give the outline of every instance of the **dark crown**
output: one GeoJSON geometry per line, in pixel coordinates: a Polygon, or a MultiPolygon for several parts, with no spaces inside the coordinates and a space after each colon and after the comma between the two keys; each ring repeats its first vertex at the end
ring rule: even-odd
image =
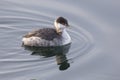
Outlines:
{"type": "Polygon", "coordinates": [[[58,23],[62,24],[66,26],[70,26],[68,24],[68,22],[65,18],[61,17],[58,17],[56,21],[58,23]]]}

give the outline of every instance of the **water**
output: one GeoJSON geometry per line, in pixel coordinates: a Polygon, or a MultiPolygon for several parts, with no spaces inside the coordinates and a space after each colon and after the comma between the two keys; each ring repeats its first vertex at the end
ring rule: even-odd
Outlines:
{"type": "Polygon", "coordinates": [[[1,0],[0,3],[0,79],[3,80],[31,80],[35,79],[36,80],[120,80],[120,63],[119,58],[120,54],[120,42],[119,44],[120,38],[119,36],[120,32],[120,8],[120,1],[116,0],[102,0],[98,1],[92,0],[75,0],[77,1],[69,0],[58,0],[60,1],[52,0],[47,1],[41,0],[1,0]],[[25,50],[24,49],[21,45],[21,40],[23,35],[33,30],[45,27],[52,27],[54,19],[59,16],[62,16],[68,19],[69,24],[71,25],[71,29],[68,29],[68,33],[69,33],[72,39],[72,42],[71,47],[69,51],[66,55],[67,59],[70,60],[70,65],[71,65],[67,70],[61,71],[58,69],[58,65],[56,63],[55,56],[50,57],[46,58],[42,56],[39,56],[31,55],[31,51],[25,50]]]}

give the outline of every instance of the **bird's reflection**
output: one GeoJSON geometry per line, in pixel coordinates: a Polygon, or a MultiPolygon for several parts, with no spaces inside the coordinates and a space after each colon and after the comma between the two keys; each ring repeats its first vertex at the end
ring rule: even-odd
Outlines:
{"type": "Polygon", "coordinates": [[[70,67],[70,63],[68,63],[68,60],[66,56],[66,52],[67,54],[71,45],[71,43],[68,44],[63,46],[58,46],[44,47],[37,47],[31,46],[33,47],[29,46],[24,46],[23,44],[23,47],[27,50],[33,51],[32,52],[31,56],[32,55],[38,55],[48,57],[56,56],[56,61],[58,66],[59,64],[59,70],[65,70],[69,68],[70,67]]]}

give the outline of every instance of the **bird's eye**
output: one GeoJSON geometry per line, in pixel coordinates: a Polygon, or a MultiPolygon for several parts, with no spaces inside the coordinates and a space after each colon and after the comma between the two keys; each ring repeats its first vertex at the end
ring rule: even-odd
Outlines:
{"type": "Polygon", "coordinates": [[[61,23],[64,25],[65,25],[65,23],[61,23]]]}

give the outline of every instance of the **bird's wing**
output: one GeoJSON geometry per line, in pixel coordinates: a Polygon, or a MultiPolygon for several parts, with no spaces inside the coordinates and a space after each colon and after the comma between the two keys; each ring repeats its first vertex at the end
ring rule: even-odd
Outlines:
{"type": "Polygon", "coordinates": [[[24,36],[24,37],[28,38],[34,36],[35,37],[39,37],[43,39],[49,40],[53,40],[55,38],[59,38],[60,36],[56,31],[55,29],[49,28],[42,28],[44,29],[40,29],[29,33],[24,36]]]}

